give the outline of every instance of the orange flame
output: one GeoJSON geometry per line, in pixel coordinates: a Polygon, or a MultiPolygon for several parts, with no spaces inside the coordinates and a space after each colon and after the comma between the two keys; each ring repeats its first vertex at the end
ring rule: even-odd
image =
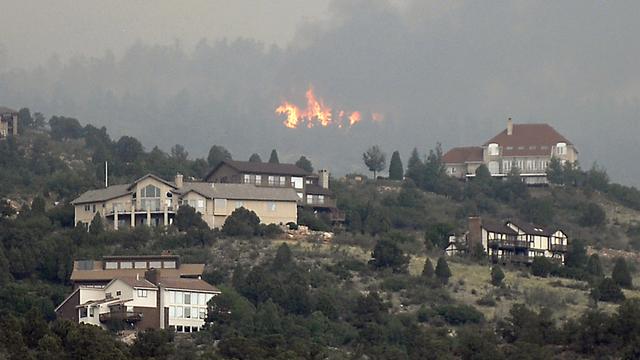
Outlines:
{"type": "MultiPolygon", "coordinates": [[[[345,117],[348,117],[348,126],[351,127],[358,123],[362,120],[362,115],[360,111],[355,111],[348,114],[343,110],[339,110],[335,112],[336,118],[334,118],[334,111],[328,106],[324,102],[321,98],[317,98],[314,93],[311,86],[305,93],[307,104],[306,109],[302,109],[293,104],[285,101],[275,109],[275,113],[281,115],[285,115],[286,117],[282,124],[289,128],[297,128],[300,126],[304,126],[311,128],[317,125],[324,127],[334,125],[341,129],[345,124],[345,117]]],[[[381,114],[373,113],[381,116],[381,114]]]]}

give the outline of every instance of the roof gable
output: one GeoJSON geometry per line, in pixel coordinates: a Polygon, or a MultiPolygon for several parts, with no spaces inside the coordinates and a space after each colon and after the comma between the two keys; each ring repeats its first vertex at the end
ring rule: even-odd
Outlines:
{"type": "Polygon", "coordinates": [[[487,146],[492,143],[496,143],[504,147],[510,146],[515,147],[523,146],[528,148],[530,146],[554,146],[558,143],[563,142],[569,145],[572,143],[558,132],[550,125],[544,123],[540,124],[514,124],[512,134],[508,136],[507,129],[504,130],[483,144],[487,146]]]}
{"type": "Polygon", "coordinates": [[[129,185],[128,190],[132,190],[131,189],[140,182],[148,178],[151,178],[160,182],[174,189],[177,189],[176,185],[173,183],[163,179],[156,175],[149,173],[136,180],[131,184],[129,185]]]}
{"type": "Polygon", "coordinates": [[[133,192],[129,190],[130,184],[121,184],[119,185],[113,185],[106,188],[100,189],[90,190],[85,192],[71,202],[72,205],[87,203],[100,202],[109,200],[117,198],[123,196],[128,195],[133,192]]]}
{"type": "Polygon", "coordinates": [[[524,233],[528,235],[547,236],[552,236],[557,230],[546,227],[536,225],[526,222],[513,220],[509,220],[508,223],[519,229],[524,233]]]}

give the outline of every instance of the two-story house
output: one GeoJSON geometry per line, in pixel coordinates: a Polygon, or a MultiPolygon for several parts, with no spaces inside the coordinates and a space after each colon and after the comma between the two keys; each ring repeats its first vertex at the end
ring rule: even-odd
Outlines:
{"type": "Polygon", "coordinates": [[[324,169],[315,174],[310,173],[292,164],[285,164],[224,160],[210,171],[205,177],[205,181],[216,183],[229,183],[252,184],[263,187],[278,188],[293,188],[298,196],[298,205],[312,209],[315,213],[324,213],[334,222],[344,221],[344,213],[337,209],[335,195],[329,190],[329,172],[324,169]]]}
{"type": "Polygon", "coordinates": [[[179,256],[167,254],[147,256],[116,256],[104,257],[102,261],[85,260],[75,261],[71,279],[74,285],[74,290],[55,310],[58,317],[81,323],[91,324],[105,328],[140,330],[152,328],[161,329],[171,328],[178,332],[197,332],[204,324],[207,312],[207,303],[214,296],[220,294],[219,290],[201,279],[204,264],[181,264],[179,256]]]}
{"type": "Polygon", "coordinates": [[[511,118],[508,118],[507,128],[480,146],[454,148],[445,153],[442,160],[448,175],[462,179],[474,177],[476,169],[482,164],[486,165],[493,177],[506,177],[514,167],[519,170],[521,176],[526,183],[531,185],[547,183],[546,173],[549,162],[555,157],[562,163],[568,162],[575,163],[578,159],[578,151],[572,143],[548,124],[514,124],[511,118]]]}
{"type": "Polygon", "coordinates": [[[10,136],[16,136],[18,133],[18,112],[12,109],[5,107],[0,106],[0,139],[6,138],[10,136]]]}
{"type": "Polygon", "coordinates": [[[471,217],[468,221],[468,231],[466,235],[466,244],[470,247],[477,243],[481,244],[487,255],[495,262],[510,262],[531,263],[535,257],[542,256],[564,263],[568,244],[568,236],[561,229],[538,226],[526,222],[511,220],[503,222],[495,222],[477,217],[471,217]]]}
{"type": "Polygon", "coordinates": [[[297,223],[297,203],[299,198],[291,187],[273,188],[263,187],[252,184],[239,184],[192,182],[185,182],[182,175],[178,174],[173,182],[168,181],[149,173],[130,184],[111,185],[105,188],[87,191],[71,202],[75,209],[75,223],[88,226],[97,213],[103,217],[108,228],[118,229],[123,227],[171,225],[180,206],[188,205],[194,208],[211,228],[220,228],[235,209],[241,207],[254,211],[264,224],[286,224],[290,222],[297,223]]]}

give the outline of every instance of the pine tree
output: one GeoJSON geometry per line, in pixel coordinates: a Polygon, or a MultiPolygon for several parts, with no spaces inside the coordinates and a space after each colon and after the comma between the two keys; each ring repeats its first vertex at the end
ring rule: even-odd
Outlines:
{"type": "Polygon", "coordinates": [[[598,279],[603,277],[604,273],[598,254],[592,254],[589,258],[587,262],[586,271],[593,277],[598,279]]]}
{"type": "Polygon", "coordinates": [[[449,279],[452,275],[452,274],[448,266],[448,264],[445,258],[441,256],[438,260],[435,270],[435,274],[437,278],[441,281],[442,284],[447,284],[449,279]]]}
{"type": "Polygon", "coordinates": [[[100,213],[101,212],[96,212],[96,213],[90,224],[89,231],[90,234],[96,235],[100,234],[104,231],[104,227],[100,213]]]}
{"type": "Polygon", "coordinates": [[[408,161],[407,169],[406,173],[406,177],[412,179],[417,186],[422,186],[422,181],[424,174],[424,164],[419,155],[417,148],[414,148],[408,161]]]}
{"type": "Polygon", "coordinates": [[[386,160],[386,154],[382,152],[378,145],[374,145],[366,151],[363,155],[363,160],[368,169],[373,172],[374,180],[377,178],[377,173],[383,170],[385,166],[386,160]]]}
{"type": "Polygon", "coordinates": [[[630,272],[627,264],[625,259],[619,256],[616,260],[612,273],[612,278],[614,282],[623,288],[632,288],[632,280],[630,272]]]}
{"type": "Polygon", "coordinates": [[[225,160],[232,160],[232,157],[229,151],[225,148],[223,146],[213,145],[210,149],[208,154],[207,161],[210,167],[215,167],[221,162],[225,160]]]}
{"type": "Polygon", "coordinates": [[[267,162],[274,164],[279,164],[279,160],[277,151],[274,149],[273,149],[270,155],[269,161],[267,162]]]}
{"type": "Polygon", "coordinates": [[[505,276],[505,275],[500,266],[496,265],[492,267],[491,272],[491,283],[495,286],[500,286],[505,276]]]}
{"type": "Polygon", "coordinates": [[[553,156],[548,165],[547,170],[547,178],[549,183],[561,185],[564,184],[564,171],[561,163],[559,159],[553,156]]]}
{"type": "Polygon", "coordinates": [[[295,165],[300,168],[307,171],[307,172],[311,173],[315,170],[314,169],[310,160],[304,156],[301,156],[298,161],[296,161],[295,165]]]}
{"type": "Polygon", "coordinates": [[[402,180],[404,175],[404,171],[402,162],[398,151],[394,151],[391,158],[390,162],[389,171],[389,179],[394,180],[402,180]]]}
{"type": "Polygon", "coordinates": [[[435,275],[435,273],[433,265],[429,258],[427,257],[424,265],[422,273],[422,277],[430,279],[435,275]]]}
{"type": "Polygon", "coordinates": [[[262,160],[259,154],[255,153],[254,153],[250,156],[249,161],[249,162],[260,163],[262,162],[262,160]]]}

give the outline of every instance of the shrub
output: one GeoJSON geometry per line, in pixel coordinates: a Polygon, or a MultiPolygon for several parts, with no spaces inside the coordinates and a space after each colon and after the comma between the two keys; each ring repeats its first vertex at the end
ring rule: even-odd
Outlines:
{"type": "Polygon", "coordinates": [[[452,274],[449,268],[446,260],[444,257],[440,257],[438,260],[435,271],[435,274],[442,284],[447,284],[449,279],[452,275],[452,274]]]}
{"type": "Polygon", "coordinates": [[[600,301],[611,302],[615,302],[615,303],[623,301],[625,298],[624,294],[621,289],[615,281],[610,278],[604,278],[591,292],[591,297],[595,299],[600,301]]]}
{"type": "Polygon", "coordinates": [[[531,267],[531,271],[534,276],[543,277],[547,277],[551,273],[553,266],[550,260],[545,257],[539,256],[534,258],[531,267]]]}
{"type": "Polygon", "coordinates": [[[480,306],[490,307],[494,307],[496,306],[496,302],[494,298],[490,295],[488,294],[484,296],[476,301],[476,304],[480,306]]]}
{"type": "Polygon", "coordinates": [[[376,268],[389,268],[396,272],[406,272],[410,260],[409,256],[403,254],[403,252],[391,241],[383,239],[383,240],[378,241],[371,255],[373,259],[369,262],[376,268]]]}
{"type": "Polygon", "coordinates": [[[444,305],[437,308],[438,315],[442,316],[446,322],[452,325],[461,325],[469,323],[479,323],[484,321],[484,315],[472,306],[468,305],[444,305]]]}
{"type": "Polygon", "coordinates": [[[495,286],[501,286],[505,275],[500,266],[496,265],[492,267],[491,272],[491,283],[495,286]]]}
{"type": "Polygon", "coordinates": [[[632,288],[632,280],[630,272],[627,264],[625,258],[617,258],[612,272],[612,278],[615,283],[619,286],[625,288],[632,288]]]}
{"type": "Polygon", "coordinates": [[[240,207],[233,211],[233,212],[226,220],[223,226],[222,231],[225,235],[235,237],[249,237],[258,235],[259,230],[260,220],[256,213],[243,207],[240,207]]]}

